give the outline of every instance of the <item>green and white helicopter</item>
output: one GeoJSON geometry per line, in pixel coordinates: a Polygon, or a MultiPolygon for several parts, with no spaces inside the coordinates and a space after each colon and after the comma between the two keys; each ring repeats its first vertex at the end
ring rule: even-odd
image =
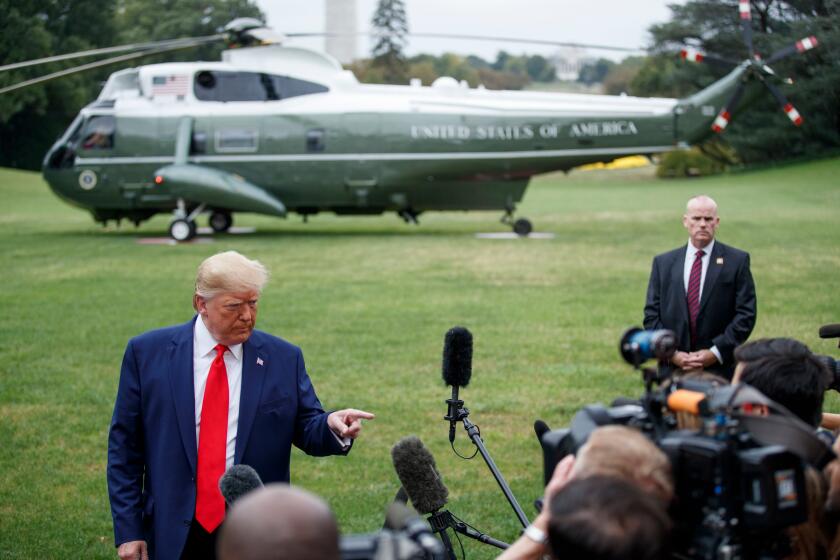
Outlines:
{"type": "MultiPolygon", "coordinates": [[[[518,235],[530,234],[532,223],[513,214],[533,175],[636,154],[651,155],[694,144],[721,130],[764,84],[797,126],[803,119],[770,80],[777,79],[768,64],[818,45],[812,36],[762,59],[752,49],[749,0],[740,0],[742,31],[750,56],[719,81],[685,99],[486,90],[441,77],[428,87],[361,84],[331,56],[311,50],[282,45],[282,38],[255,19],[233,20],[221,35],[129,46],[136,51],[120,59],[217,40],[234,38],[241,46],[224,51],[220,62],[183,62],[144,65],[111,73],[97,100],[87,105],[45,156],[42,173],[54,193],[69,203],[88,210],[98,222],[126,218],[137,224],[160,212],[173,213],[168,233],[177,241],[188,241],[196,235],[196,217],[206,212],[214,232],[228,231],[234,212],[250,212],[285,217],[292,211],[306,217],[325,211],[345,215],[397,213],[407,222],[415,222],[421,212],[438,210],[499,210],[518,235]]],[[[699,62],[704,55],[685,49],[682,57],[699,62]]]]}

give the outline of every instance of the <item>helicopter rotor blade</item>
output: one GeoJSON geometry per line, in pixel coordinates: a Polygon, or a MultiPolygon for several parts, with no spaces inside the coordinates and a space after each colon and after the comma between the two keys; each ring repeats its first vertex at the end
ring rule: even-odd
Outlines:
{"type": "MultiPolygon", "coordinates": [[[[0,89],[0,94],[2,94],[64,76],[96,68],[137,58],[147,56],[188,48],[207,42],[211,42],[210,38],[205,38],[201,41],[195,40],[162,47],[154,48],[109,58],[59,71],[49,74],[24,81],[0,89]]],[[[216,40],[225,36],[220,36],[213,39],[216,40]]]]}
{"type": "Polygon", "coordinates": [[[756,54],[754,50],[752,33],[750,0],[739,0],[740,25],[743,39],[746,46],[747,46],[750,58],[755,58],[756,54]]]}
{"type": "MultiPolygon", "coordinates": [[[[604,45],[536,39],[492,36],[470,35],[460,35],[437,33],[407,33],[408,38],[436,38],[462,40],[485,41],[517,43],[566,47],[637,53],[645,52],[645,48],[638,48],[604,45]]],[[[369,32],[345,33],[307,32],[292,32],[283,34],[287,37],[292,38],[321,37],[360,36],[368,36],[377,37],[383,34],[369,32]]]]}
{"type": "Polygon", "coordinates": [[[802,125],[804,121],[800,114],[779,89],[765,79],[761,80],[767,88],[776,99],[783,111],[793,124],[798,127],[802,125]]]}
{"type": "Polygon", "coordinates": [[[773,53],[766,61],[768,65],[785,58],[793,54],[805,52],[819,46],[819,42],[815,36],[809,36],[797,41],[793,44],[782,48],[773,53]]]}
{"type": "Polygon", "coordinates": [[[721,110],[714,121],[711,127],[712,130],[717,133],[721,133],[726,128],[730,121],[732,113],[737,106],[744,92],[746,85],[745,83],[741,83],[730,98],[725,106],[721,110]]]}
{"type": "Polygon", "coordinates": [[[127,51],[137,51],[169,46],[175,46],[183,44],[190,46],[202,44],[206,42],[213,42],[225,38],[225,34],[216,34],[216,35],[188,38],[157,41],[153,42],[131,44],[80,51],[14,63],[2,66],[0,66],[0,72],[42,64],[64,60],[127,51]]]}

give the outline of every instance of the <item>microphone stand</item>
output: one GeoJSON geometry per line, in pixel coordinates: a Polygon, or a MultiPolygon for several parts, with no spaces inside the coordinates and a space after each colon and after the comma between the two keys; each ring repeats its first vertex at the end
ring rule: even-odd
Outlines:
{"type": "Polygon", "coordinates": [[[444,546],[450,560],[457,560],[453,546],[446,531],[449,527],[456,532],[483,543],[502,549],[507,549],[510,545],[502,541],[493,538],[469,526],[465,523],[457,519],[447,510],[437,510],[428,517],[428,521],[433,533],[437,533],[444,546]]]}
{"type": "MultiPolygon", "coordinates": [[[[480,436],[479,428],[469,420],[469,410],[464,406],[464,401],[458,399],[456,390],[453,386],[453,398],[446,400],[449,407],[449,413],[443,418],[453,424],[461,420],[467,433],[478,450],[497,482],[524,529],[529,525],[529,520],[520,506],[507,483],[488,452],[480,436]]],[[[450,441],[454,440],[453,436],[450,441]]]]}

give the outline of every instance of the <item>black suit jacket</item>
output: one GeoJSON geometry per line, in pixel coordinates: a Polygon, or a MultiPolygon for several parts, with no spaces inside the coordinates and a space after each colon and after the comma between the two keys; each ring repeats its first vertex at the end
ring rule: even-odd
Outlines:
{"type": "Polygon", "coordinates": [[[695,346],[691,348],[688,310],[684,282],[685,246],[654,257],[644,312],[644,325],[646,329],[669,329],[675,332],[679,351],[693,351],[717,347],[724,362],[720,366],[709,368],[731,378],[734,367],[733,351],[735,347],[745,342],[752,332],[756,319],[756,299],[754,283],[750,270],[750,259],[748,253],[726,245],[716,240],[714,245],[701,294],[695,346]]]}

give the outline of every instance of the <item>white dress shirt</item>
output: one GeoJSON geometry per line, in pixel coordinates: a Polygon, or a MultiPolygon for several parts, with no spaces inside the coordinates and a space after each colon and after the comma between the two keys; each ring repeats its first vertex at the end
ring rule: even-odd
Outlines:
{"type": "MultiPolygon", "coordinates": [[[[194,329],[193,373],[195,402],[195,419],[196,439],[197,445],[199,441],[201,414],[204,394],[211,366],[216,356],[215,348],[218,343],[207,329],[201,316],[197,316],[194,329]]],[[[243,344],[238,344],[229,347],[229,351],[225,352],[224,359],[228,377],[229,399],[227,438],[225,469],[230,468],[234,463],[238,423],[241,389],[243,358],[243,344]]],[[[343,438],[331,430],[333,434],[345,450],[351,446],[351,438],[343,438]]]]}
{"type": "MultiPolygon", "coordinates": [[[[206,328],[201,315],[197,316],[194,329],[193,373],[195,401],[195,419],[196,441],[198,445],[200,429],[203,399],[211,365],[216,356],[215,348],[218,343],[206,328]]],[[[229,347],[229,351],[224,352],[224,360],[227,372],[229,396],[227,439],[225,468],[229,469],[233,465],[235,452],[238,423],[242,376],[243,352],[242,344],[237,344],[229,347]]]]}
{"type": "MultiPolygon", "coordinates": [[[[687,293],[691,270],[695,261],[697,251],[701,250],[705,252],[702,258],[702,269],[698,297],[698,303],[700,303],[704,293],[703,289],[715,242],[714,238],[706,247],[699,249],[694,247],[690,238],[687,245],[684,267],[684,288],[687,293]]],[[[716,346],[709,349],[716,357],[719,363],[723,363],[720,353],[716,346]]]]}

